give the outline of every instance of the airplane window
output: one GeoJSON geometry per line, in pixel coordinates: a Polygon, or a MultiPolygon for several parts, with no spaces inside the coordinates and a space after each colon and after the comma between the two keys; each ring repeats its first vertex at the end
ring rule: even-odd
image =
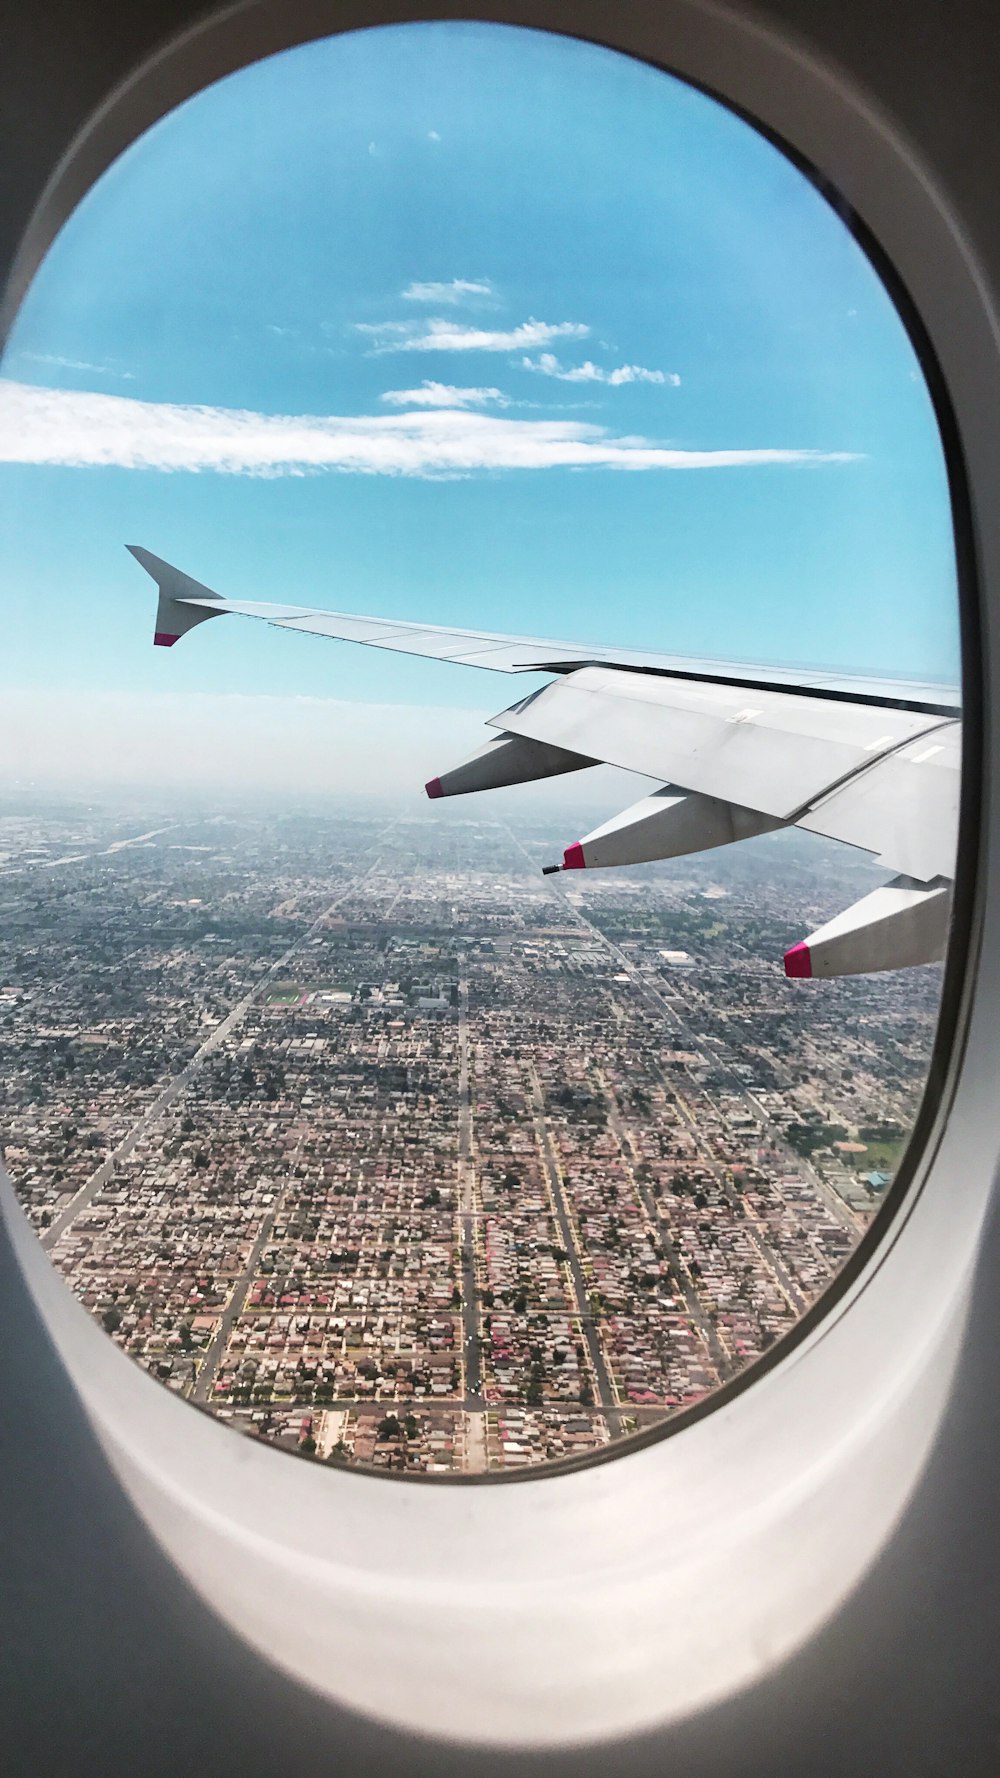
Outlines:
{"type": "Polygon", "coordinates": [[[6,601],[0,840],[0,1040],[6,1156],[27,1213],[67,1283],[120,1347],[170,1389],[250,1435],[324,1462],[415,1476],[513,1476],[536,1464],[595,1457],[700,1410],[807,1325],[902,1192],[936,1029],[954,864],[960,740],[956,567],[945,461],[928,386],[899,311],[848,224],[807,176],[747,122],[674,77],[592,45],[508,27],[442,22],[345,34],[273,57],[216,84],[160,120],[95,185],[57,239],[18,317],[0,377],[0,486],[6,601]]]}

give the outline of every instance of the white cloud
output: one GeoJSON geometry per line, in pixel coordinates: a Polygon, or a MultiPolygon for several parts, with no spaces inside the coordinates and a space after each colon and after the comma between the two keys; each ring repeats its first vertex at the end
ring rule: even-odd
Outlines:
{"type": "Polygon", "coordinates": [[[526,355],[521,361],[521,368],[537,372],[568,383],[597,383],[615,387],[639,382],[680,387],[681,377],[676,373],[627,364],[607,370],[588,360],[577,366],[564,366],[554,354],[545,352],[534,359],[526,355]]]}
{"type": "Polygon", "coordinates": [[[432,130],[427,133],[427,140],[428,140],[434,143],[440,143],[442,139],[439,133],[434,130],[432,130]]]}
{"type": "MultiPolygon", "coordinates": [[[[410,301],[458,304],[468,297],[493,295],[492,286],[488,280],[476,281],[455,279],[446,282],[418,281],[411,282],[401,294],[404,300],[410,301]]],[[[440,137],[432,131],[429,139],[439,141],[440,137]]]]}
{"type": "Polygon", "coordinates": [[[322,471],[435,477],[517,469],[608,468],[627,470],[692,469],[850,461],[855,453],[779,447],[691,450],[664,447],[641,437],[614,437],[602,426],[577,420],[525,419],[446,408],[360,416],[272,415],[252,411],[143,401],[118,395],[45,389],[0,378],[0,461],[26,464],[143,469],[271,476],[322,471]]]}
{"type": "Polygon", "coordinates": [[[511,329],[490,330],[437,317],[424,322],[356,323],[355,329],[374,340],[373,350],[377,353],[400,351],[506,351],[535,348],[546,345],[556,338],[585,338],[590,330],[586,325],[571,322],[545,323],[532,318],[511,329]]]}
{"type": "Polygon", "coordinates": [[[380,400],[395,406],[418,406],[442,408],[459,408],[489,404],[505,407],[510,404],[502,391],[494,387],[459,387],[425,379],[419,387],[406,390],[387,391],[380,396],[380,400]]]}

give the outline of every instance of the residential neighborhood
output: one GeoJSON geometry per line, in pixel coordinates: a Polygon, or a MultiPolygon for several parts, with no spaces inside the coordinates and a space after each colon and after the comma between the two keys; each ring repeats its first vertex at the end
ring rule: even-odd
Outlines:
{"type": "Polygon", "coordinates": [[[588,1456],[675,1415],[738,1376],[794,1327],[853,1253],[890,1190],[920,1098],[934,1032],[940,972],[930,969],[820,983],[786,981],[781,950],[873,872],[864,858],[806,836],[773,836],[745,848],[624,872],[542,878],[552,823],[512,829],[467,807],[447,822],[390,813],[285,816],[72,810],[0,819],[0,1040],[6,1160],[27,1213],[71,1289],[120,1347],[166,1386],[244,1433],[317,1460],[419,1475],[499,1474],[588,1456]]]}

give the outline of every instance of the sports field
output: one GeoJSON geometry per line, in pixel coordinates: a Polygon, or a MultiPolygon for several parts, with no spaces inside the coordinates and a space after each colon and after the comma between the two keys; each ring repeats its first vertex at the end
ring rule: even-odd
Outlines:
{"type": "Polygon", "coordinates": [[[298,1004],[303,998],[304,990],[295,983],[279,983],[269,990],[265,998],[265,1004],[292,1006],[298,1004]]]}

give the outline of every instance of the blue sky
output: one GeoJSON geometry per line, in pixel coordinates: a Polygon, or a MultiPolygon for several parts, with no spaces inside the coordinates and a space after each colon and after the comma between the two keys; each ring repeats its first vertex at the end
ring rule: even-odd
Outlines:
{"type": "MultiPolygon", "coordinates": [[[[253,773],[281,699],[384,704],[387,757],[448,726],[446,711],[491,713],[528,688],[520,681],[290,636],[231,619],[166,652],[151,649],[153,598],[123,543],[140,542],[226,594],[688,652],[948,678],[957,674],[954,566],[942,456],[924,383],[899,319],[859,248],[805,178],[748,126],[679,82],[598,48],[498,26],[437,24],[364,32],[296,50],[224,81],[165,118],[112,168],[69,221],[36,279],[11,338],[0,384],[0,528],[5,614],[0,690],[16,691],[22,764],[30,774],[51,748],[53,711],[87,715],[95,761],[128,731],[137,762],[161,751],[179,720],[217,741],[220,711],[245,728],[242,758],[253,773]]],[[[460,757],[480,740],[468,716],[453,719],[460,757]]],[[[342,766],[333,757],[310,768],[335,789],[342,766]]],[[[338,708],[336,752],[351,723],[338,708]]]]}

